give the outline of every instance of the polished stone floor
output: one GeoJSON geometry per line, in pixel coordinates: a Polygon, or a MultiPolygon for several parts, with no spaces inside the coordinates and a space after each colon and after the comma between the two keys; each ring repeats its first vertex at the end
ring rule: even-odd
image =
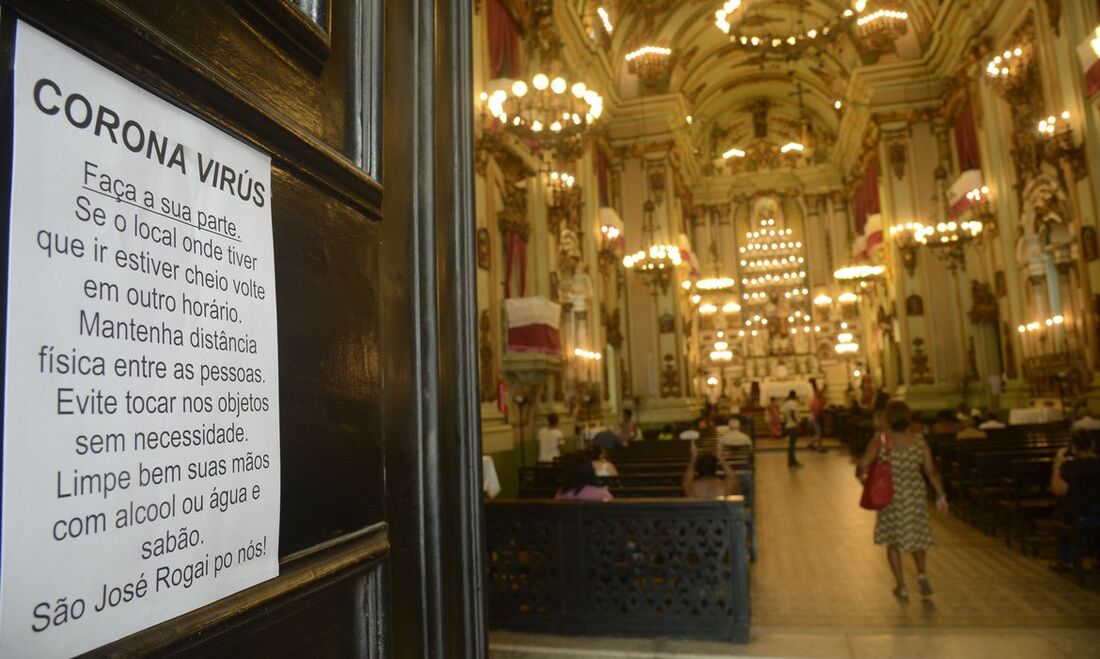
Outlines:
{"type": "Polygon", "coordinates": [[[783,452],[764,450],[757,457],[759,559],[751,568],[753,641],[747,645],[635,639],[586,639],[495,633],[491,635],[492,657],[515,659],[522,657],[731,657],[736,656],[835,657],[1100,657],[1100,589],[1084,589],[1048,570],[1046,561],[1029,558],[954,518],[935,516],[934,531],[938,545],[929,553],[929,573],[936,592],[928,601],[915,596],[915,571],[911,562],[905,564],[913,596],[907,604],[899,603],[890,592],[893,585],[884,552],[871,542],[875,514],[858,508],[859,489],[850,460],[840,451],[800,456],[806,467],[788,471],[783,452]]]}

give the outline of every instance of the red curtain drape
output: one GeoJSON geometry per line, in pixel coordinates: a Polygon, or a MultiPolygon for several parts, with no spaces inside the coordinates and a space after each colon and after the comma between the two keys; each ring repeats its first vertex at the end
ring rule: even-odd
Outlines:
{"type": "Polygon", "coordinates": [[[490,79],[518,77],[520,71],[520,38],[518,26],[503,4],[502,0],[488,0],[487,5],[488,33],[488,41],[491,73],[490,79]]]}
{"type": "Polygon", "coordinates": [[[518,233],[509,231],[506,235],[505,257],[506,255],[505,278],[503,283],[505,300],[513,296],[512,283],[514,274],[518,279],[518,290],[514,297],[524,297],[526,288],[526,241],[523,236],[518,233]]]}
{"type": "Polygon", "coordinates": [[[597,174],[599,203],[601,207],[609,206],[609,163],[604,153],[597,150],[596,164],[597,174]]]}
{"type": "Polygon", "coordinates": [[[981,162],[972,104],[969,98],[956,115],[954,122],[954,131],[960,172],[974,169],[981,169],[981,162]]]}
{"type": "Polygon", "coordinates": [[[855,226],[858,233],[862,234],[868,217],[880,212],[881,208],[878,190],[878,163],[872,159],[865,171],[863,181],[855,195],[854,204],[855,226]]]}

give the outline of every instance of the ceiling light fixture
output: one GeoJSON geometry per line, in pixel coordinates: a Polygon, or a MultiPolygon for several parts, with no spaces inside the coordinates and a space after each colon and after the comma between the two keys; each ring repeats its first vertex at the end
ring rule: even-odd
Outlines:
{"type": "Polygon", "coordinates": [[[604,28],[608,35],[610,35],[614,32],[614,27],[610,19],[610,17],[606,9],[602,6],[597,8],[597,12],[602,22],[604,28]]]}
{"type": "Polygon", "coordinates": [[[628,53],[625,57],[630,72],[635,74],[647,85],[654,85],[661,81],[668,73],[672,49],[667,47],[647,45],[628,53]]]}

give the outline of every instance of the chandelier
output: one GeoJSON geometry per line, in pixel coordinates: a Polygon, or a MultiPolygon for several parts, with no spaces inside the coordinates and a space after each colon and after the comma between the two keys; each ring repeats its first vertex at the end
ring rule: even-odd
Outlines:
{"type": "Polygon", "coordinates": [[[939,223],[934,226],[921,225],[914,235],[917,242],[930,247],[965,244],[979,237],[984,229],[982,223],[977,221],[965,221],[959,222],[949,221],[939,223]]]}
{"type": "Polygon", "coordinates": [[[666,47],[646,45],[628,53],[625,57],[630,73],[637,75],[646,85],[652,86],[657,84],[667,75],[670,66],[672,50],[666,47]]]}
{"type": "Polygon", "coordinates": [[[922,224],[915,222],[909,222],[904,224],[891,226],[889,230],[889,236],[898,248],[901,255],[903,264],[911,276],[915,273],[919,244],[916,238],[917,232],[923,228],[922,224]]]}
{"type": "Polygon", "coordinates": [[[491,93],[483,92],[481,98],[492,116],[507,130],[526,141],[541,142],[549,140],[566,140],[583,136],[603,112],[603,98],[583,82],[570,83],[560,76],[552,78],[541,72],[533,76],[529,84],[526,80],[515,80],[491,93]]]}
{"type": "Polygon", "coordinates": [[[795,33],[767,33],[752,34],[744,30],[740,29],[748,11],[755,6],[765,6],[758,0],[726,0],[715,13],[714,25],[729,37],[731,43],[734,47],[745,50],[752,50],[787,57],[799,57],[810,47],[827,43],[844,33],[858,11],[862,11],[867,0],[854,0],[853,8],[845,9],[824,24],[811,29],[795,33]]]}
{"type": "Polygon", "coordinates": [[[861,282],[880,277],[885,271],[885,267],[881,265],[875,265],[860,264],[846,266],[839,269],[834,272],[834,278],[840,281],[857,281],[861,282]]]}
{"type": "Polygon", "coordinates": [[[567,197],[572,193],[575,183],[575,177],[565,172],[552,171],[547,174],[547,186],[550,193],[548,204],[552,207],[558,207],[564,205],[567,197]]]}
{"type": "Polygon", "coordinates": [[[660,285],[662,290],[667,291],[673,272],[682,262],[682,255],[678,246],[665,243],[658,243],[655,239],[655,230],[653,218],[655,207],[653,200],[645,200],[643,208],[643,244],[647,247],[623,258],[624,267],[647,277],[651,286],[660,285]]]}
{"type": "Polygon", "coordinates": [[[880,52],[889,52],[893,49],[897,40],[908,31],[908,14],[904,11],[885,8],[881,8],[874,11],[860,16],[856,22],[858,31],[861,37],[870,48],[880,52]]]}
{"type": "Polygon", "coordinates": [[[1018,46],[1004,51],[987,62],[985,70],[987,78],[1000,87],[1003,92],[1011,96],[1019,92],[1026,93],[1030,86],[1033,69],[1033,50],[1030,42],[1026,42],[1018,46]]]}

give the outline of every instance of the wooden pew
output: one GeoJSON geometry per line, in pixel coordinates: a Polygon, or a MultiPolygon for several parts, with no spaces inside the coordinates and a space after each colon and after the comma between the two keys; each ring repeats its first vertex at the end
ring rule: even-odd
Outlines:
{"type": "Polygon", "coordinates": [[[740,497],[728,497],[724,500],[622,500],[607,502],[551,501],[491,501],[486,503],[486,586],[490,628],[567,635],[638,635],[748,642],[750,621],[744,499],[740,497]]]}

